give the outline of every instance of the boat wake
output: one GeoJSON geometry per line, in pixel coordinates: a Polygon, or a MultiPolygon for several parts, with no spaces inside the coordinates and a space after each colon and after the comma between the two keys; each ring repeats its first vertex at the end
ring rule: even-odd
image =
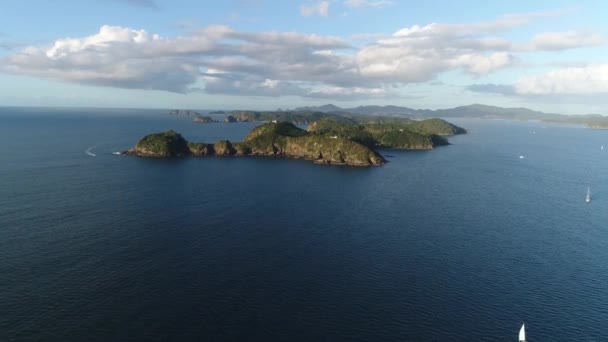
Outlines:
{"type": "Polygon", "coordinates": [[[85,151],[86,154],[93,157],[96,157],[96,154],[91,151],[97,146],[93,146],[91,147],[90,147],[86,150],[85,151]]]}

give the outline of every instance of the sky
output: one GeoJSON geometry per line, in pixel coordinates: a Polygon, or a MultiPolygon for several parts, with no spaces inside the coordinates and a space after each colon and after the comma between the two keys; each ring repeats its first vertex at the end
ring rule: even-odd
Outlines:
{"type": "Polygon", "coordinates": [[[392,105],[431,109],[446,108],[477,103],[506,107],[525,107],[548,112],[572,114],[608,113],[608,1],[589,1],[534,0],[491,1],[307,0],[237,0],[215,1],[177,0],[19,0],[1,0],[0,20],[0,106],[29,106],[276,110],[331,103],[343,107],[366,105],[392,105]]]}

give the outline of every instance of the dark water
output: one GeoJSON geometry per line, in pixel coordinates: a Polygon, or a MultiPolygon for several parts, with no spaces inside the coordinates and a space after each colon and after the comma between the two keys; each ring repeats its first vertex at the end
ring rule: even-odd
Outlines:
{"type": "Polygon", "coordinates": [[[143,134],[173,128],[193,141],[240,140],[254,124],[193,124],[188,117],[170,117],[161,112],[55,112],[0,110],[0,341],[167,341],[171,340],[398,341],[515,341],[522,321],[527,324],[529,341],[608,341],[608,149],[600,151],[601,144],[608,146],[608,132],[527,122],[454,120],[472,133],[451,138],[452,146],[421,152],[385,151],[391,163],[373,168],[319,166],[305,161],[215,157],[168,160],[155,160],[111,155],[112,151],[127,149],[143,134]],[[584,204],[586,188],[591,183],[593,202],[584,204]]]}

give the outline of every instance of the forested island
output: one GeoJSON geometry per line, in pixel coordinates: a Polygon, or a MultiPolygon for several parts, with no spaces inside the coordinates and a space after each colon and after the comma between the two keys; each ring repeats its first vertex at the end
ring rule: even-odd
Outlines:
{"type": "Polygon", "coordinates": [[[241,143],[222,140],[215,143],[201,143],[189,142],[178,133],[171,130],[166,132],[151,134],[143,137],[135,147],[123,153],[149,157],[172,157],[218,155],[229,156],[263,156],[301,158],[324,164],[340,164],[362,166],[380,165],[385,163],[385,159],[377,152],[376,148],[419,149],[431,149],[437,146],[449,144],[445,136],[466,133],[464,129],[441,119],[431,119],[420,121],[381,123],[360,123],[349,118],[338,119],[325,118],[311,123],[307,130],[299,128],[290,122],[280,121],[266,123],[254,128],[241,143]]]}

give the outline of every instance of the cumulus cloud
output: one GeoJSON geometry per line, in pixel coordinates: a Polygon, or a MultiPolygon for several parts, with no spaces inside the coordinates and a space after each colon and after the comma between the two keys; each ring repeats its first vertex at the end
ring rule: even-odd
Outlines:
{"type": "Polygon", "coordinates": [[[393,94],[384,88],[347,87],[331,86],[322,86],[311,90],[305,95],[309,97],[332,99],[341,99],[372,98],[383,98],[393,94]]]}
{"type": "MultiPolygon", "coordinates": [[[[0,58],[0,71],[43,78],[91,85],[139,89],[151,89],[182,93],[197,91],[201,86],[207,93],[266,96],[293,95],[310,97],[343,98],[385,97],[395,94],[391,90],[402,84],[431,81],[442,72],[460,70],[476,78],[517,64],[520,58],[517,54],[535,49],[550,50],[581,47],[597,43],[601,37],[588,33],[585,39],[577,32],[539,34],[523,45],[504,38],[500,34],[540,16],[557,15],[551,12],[502,16],[493,21],[472,23],[414,25],[398,30],[391,35],[368,37],[371,42],[362,47],[354,46],[342,38],[324,35],[289,32],[247,32],[220,25],[207,27],[180,37],[164,37],[143,30],[117,26],[102,26],[97,33],[84,37],[62,38],[45,45],[28,47],[0,58]]],[[[557,88],[557,76],[551,74],[525,78],[517,84],[517,94],[544,92],[557,88]]],[[[321,2],[309,2],[318,15],[321,2]]],[[[485,90],[477,86],[469,89],[475,91],[485,90]]],[[[494,87],[495,92],[507,90],[494,87]]]]}
{"type": "Polygon", "coordinates": [[[494,26],[488,24],[454,25],[437,24],[433,23],[425,26],[415,25],[395,32],[390,38],[382,39],[363,48],[358,54],[357,58],[361,73],[366,76],[385,80],[396,79],[402,82],[421,82],[431,80],[436,74],[455,68],[461,68],[475,75],[483,75],[511,65],[516,61],[515,57],[508,52],[511,45],[510,41],[497,37],[480,35],[495,30],[494,26]],[[480,30],[480,26],[486,26],[486,32],[480,30]]]}
{"type": "Polygon", "coordinates": [[[375,8],[381,8],[393,5],[395,4],[395,1],[387,0],[345,0],[344,5],[351,8],[364,8],[368,7],[375,8]]]}
{"type": "Polygon", "coordinates": [[[267,79],[260,79],[257,77],[252,77],[246,74],[239,74],[229,73],[221,70],[213,69],[209,69],[204,73],[205,87],[205,92],[213,94],[240,95],[246,94],[252,96],[274,96],[297,95],[303,96],[306,92],[302,87],[292,82],[266,78],[267,79]]]}
{"type": "Polygon", "coordinates": [[[582,67],[571,67],[553,70],[541,75],[521,77],[515,84],[515,90],[517,94],[524,95],[585,95],[608,94],[608,64],[599,64],[582,67]]]}
{"type": "Polygon", "coordinates": [[[319,1],[319,2],[303,4],[300,8],[300,14],[303,16],[312,16],[316,15],[326,17],[329,15],[330,1],[319,1]]]}
{"type": "MultiPolygon", "coordinates": [[[[6,58],[3,69],[9,72],[79,83],[127,88],[154,89],[184,92],[188,84],[196,82],[198,69],[192,58],[186,55],[175,55],[164,53],[175,45],[175,41],[170,41],[144,31],[112,26],[103,26],[97,34],[83,38],[73,38],[61,39],[46,47],[29,47],[6,58]]],[[[199,50],[203,50],[204,42],[198,42],[199,50]]],[[[193,42],[192,38],[187,41],[193,42]]]]}
{"type": "Polygon", "coordinates": [[[102,26],[97,34],[86,37],[60,39],[47,46],[30,47],[4,58],[0,67],[2,71],[79,83],[127,88],[168,90],[174,92],[188,92],[190,87],[202,76],[201,70],[212,69],[241,78],[240,82],[227,83],[224,77],[220,85],[219,80],[209,82],[209,90],[215,93],[231,84],[240,86],[235,88],[244,91],[258,83],[275,92],[279,89],[294,89],[289,81],[316,82],[347,82],[356,67],[337,51],[351,48],[347,43],[336,37],[302,34],[291,32],[271,32],[253,33],[236,31],[226,26],[211,26],[196,32],[192,36],[169,39],[141,30],[112,26],[102,26]],[[279,80],[281,85],[272,87],[272,80],[279,80]]]}
{"type": "Polygon", "coordinates": [[[510,96],[522,96],[530,98],[539,98],[552,99],[567,98],[572,102],[576,97],[587,98],[593,96],[603,95],[604,96],[608,94],[608,64],[598,64],[579,67],[566,67],[553,70],[540,75],[526,76],[519,78],[513,85],[507,84],[473,84],[466,87],[467,90],[482,93],[489,93],[510,96]]]}

